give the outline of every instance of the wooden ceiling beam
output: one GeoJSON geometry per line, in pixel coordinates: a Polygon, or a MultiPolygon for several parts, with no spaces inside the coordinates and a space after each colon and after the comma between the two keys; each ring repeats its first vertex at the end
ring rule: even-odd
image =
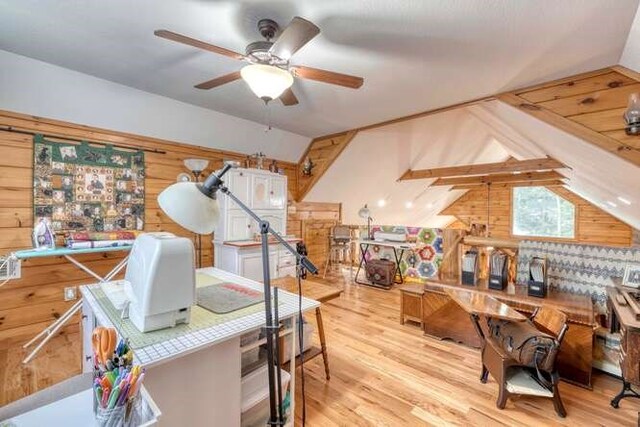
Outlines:
{"type": "Polygon", "coordinates": [[[516,160],[509,160],[502,162],[478,164],[428,169],[414,170],[408,169],[399,179],[399,181],[410,180],[435,178],[452,177],[514,172],[528,172],[557,169],[566,167],[564,164],[552,158],[543,158],[524,160],[520,161],[516,160]]]}
{"type": "MultiPolygon", "coordinates": [[[[500,188],[519,187],[529,187],[536,186],[553,187],[566,185],[565,181],[559,180],[546,180],[542,181],[529,181],[506,183],[496,184],[492,184],[492,189],[500,188]]],[[[471,190],[475,189],[484,188],[483,184],[463,184],[461,185],[455,185],[449,190],[471,190]]]]}
{"type": "Polygon", "coordinates": [[[557,180],[564,179],[565,177],[556,171],[548,171],[544,172],[531,172],[515,174],[499,174],[475,176],[463,177],[438,178],[431,186],[442,186],[457,185],[474,184],[476,185],[502,183],[527,182],[557,180]]]}
{"type": "Polygon", "coordinates": [[[622,142],[604,134],[597,132],[538,105],[530,102],[519,96],[513,93],[505,93],[497,95],[497,99],[518,109],[519,110],[589,143],[621,158],[637,166],[640,166],[640,151],[622,142]]]}

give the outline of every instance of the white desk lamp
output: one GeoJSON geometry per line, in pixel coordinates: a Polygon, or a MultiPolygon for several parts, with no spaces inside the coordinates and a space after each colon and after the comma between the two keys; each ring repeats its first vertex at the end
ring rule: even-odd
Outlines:
{"type": "Polygon", "coordinates": [[[274,287],[273,313],[272,308],[269,263],[268,234],[273,235],[277,241],[296,257],[299,275],[305,270],[317,275],[317,269],[306,256],[300,254],[276,232],[271,228],[268,222],[263,220],[227,189],[221,178],[232,166],[228,164],[217,174],[212,173],[203,183],[185,182],[175,183],[164,190],[158,197],[158,201],[161,208],[171,219],[183,227],[195,233],[202,234],[209,234],[215,231],[220,213],[217,198],[217,191],[221,192],[231,199],[254,220],[258,222],[260,227],[263,268],[263,278],[266,325],[265,327],[268,365],[273,368],[268,370],[270,406],[270,418],[268,424],[272,426],[281,426],[284,422],[284,415],[282,409],[282,397],[279,356],[279,341],[276,336],[279,330],[278,301],[278,289],[274,287]]]}

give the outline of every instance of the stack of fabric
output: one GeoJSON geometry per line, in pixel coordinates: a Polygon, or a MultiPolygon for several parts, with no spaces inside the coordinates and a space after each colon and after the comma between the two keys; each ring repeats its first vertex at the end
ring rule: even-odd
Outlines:
{"type": "Polygon", "coordinates": [[[132,245],[135,239],[141,232],[135,231],[115,231],[113,232],[72,232],[67,235],[66,239],[66,246],[71,249],[82,249],[97,248],[116,247],[132,245]]]}

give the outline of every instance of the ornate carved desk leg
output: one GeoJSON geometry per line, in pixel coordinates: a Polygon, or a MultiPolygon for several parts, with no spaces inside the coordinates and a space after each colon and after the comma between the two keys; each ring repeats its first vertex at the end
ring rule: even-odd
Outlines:
{"type": "MultiPolygon", "coordinates": [[[[484,352],[485,342],[485,336],[479,324],[480,320],[479,316],[476,314],[471,314],[470,316],[474,327],[480,339],[481,343],[481,354],[485,353],[484,352]]],[[[482,369],[480,379],[481,383],[486,383],[488,378],[488,371],[483,362],[482,364],[482,369]]]]}
{"type": "Polygon", "coordinates": [[[640,398],[640,394],[632,389],[631,383],[624,380],[622,380],[623,385],[622,390],[614,397],[610,403],[613,408],[618,408],[620,400],[627,397],[640,398]]]}

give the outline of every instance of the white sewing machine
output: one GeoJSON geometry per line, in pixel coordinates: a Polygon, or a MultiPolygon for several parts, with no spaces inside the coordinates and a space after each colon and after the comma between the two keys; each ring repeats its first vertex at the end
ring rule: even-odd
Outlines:
{"type": "Polygon", "coordinates": [[[124,289],[129,303],[129,318],[142,333],[190,322],[191,307],[195,302],[195,258],[194,247],[190,239],[176,236],[170,233],[145,233],[137,237],[132,248],[126,272],[124,289]]]}

